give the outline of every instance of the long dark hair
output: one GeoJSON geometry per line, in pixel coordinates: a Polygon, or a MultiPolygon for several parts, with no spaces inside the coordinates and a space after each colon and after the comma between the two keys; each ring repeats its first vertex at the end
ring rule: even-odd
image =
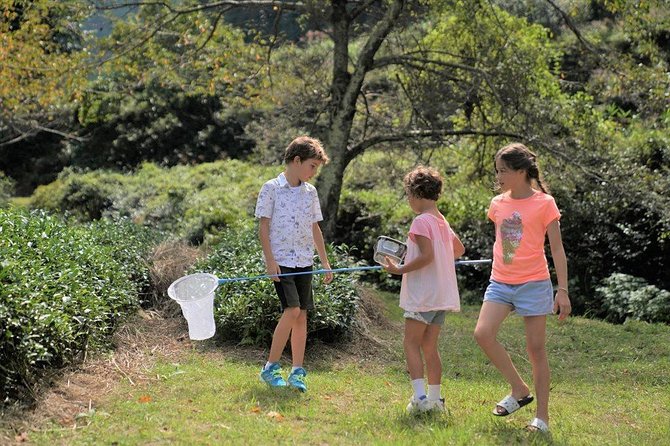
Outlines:
{"type": "Polygon", "coordinates": [[[511,170],[525,170],[529,179],[537,184],[540,190],[546,194],[550,193],[548,185],[540,173],[537,163],[537,156],[524,145],[520,143],[511,143],[500,149],[495,155],[494,160],[502,160],[511,170]]]}

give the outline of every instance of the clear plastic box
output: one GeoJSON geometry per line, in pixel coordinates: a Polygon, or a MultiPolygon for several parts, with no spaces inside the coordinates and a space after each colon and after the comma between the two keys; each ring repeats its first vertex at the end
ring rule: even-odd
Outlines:
{"type": "Polygon", "coordinates": [[[407,247],[405,243],[386,236],[380,236],[375,244],[373,257],[374,261],[381,264],[384,263],[387,256],[399,264],[403,262],[407,249],[407,247]]]}

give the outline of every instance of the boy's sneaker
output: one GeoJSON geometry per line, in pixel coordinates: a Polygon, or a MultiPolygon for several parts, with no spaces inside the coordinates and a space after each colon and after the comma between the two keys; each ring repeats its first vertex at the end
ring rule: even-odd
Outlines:
{"type": "Polygon", "coordinates": [[[425,412],[431,409],[429,405],[430,401],[428,400],[426,394],[417,399],[413,395],[410,399],[410,401],[406,408],[407,411],[411,413],[421,412],[425,412]]]}
{"type": "Polygon", "coordinates": [[[301,367],[300,367],[291,372],[288,378],[288,384],[294,388],[295,388],[301,392],[307,392],[306,382],[305,384],[305,378],[307,374],[305,370],[301,367]]]}
{"type": "Polygon", "coordinates": [[[281,375],[281,368],[279,363],[273,363],[270,367],[266,369],[262,369],[260,375],[260,379],[267,384],[272,387],[286,387],[287,383],[286,382],[281,375]]]}

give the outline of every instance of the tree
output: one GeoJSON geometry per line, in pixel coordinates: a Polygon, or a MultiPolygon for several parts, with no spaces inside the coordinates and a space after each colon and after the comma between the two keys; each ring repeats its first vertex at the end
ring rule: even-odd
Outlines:
{"type": "MultiPolygon", "coordinates": [[[[324,141],[332,162],[323,169],[318,181],[324,217],[324,231],[329,237],[334,233],[344,172],[353,159],[372,147],[420,140],[432,144],[440,144],[444,137],[470,135],[508,137],[522,139],[532,134],[519,123],[516,127],[520,132],[511,131],[504,126],[510,122],[509,117],[524,111],[518,98],[521,93],[514,90],[518,80],[501,71],[493,76],[486,72],[490,67],[481,61],[479,55],[451,53],[430,45],[426,37],[431,26],[438,22],[424,18],[435,12],[448,19],[445,12],[453,8],[460,19],[477,20],[481,18],[468,11],[488,11],[490,23],[504,13],[486,2],[440,1],[426,2],[399,0],[376,1],[333,0],[329,2],[315,1],[215,1],[208,3],[133,2],[132,5],[151,8],[155,11],[161,11],[160,20],[147,24],[145,35],[147,40],[156,35],[165,24],[185,15],[208,13],[218,17],[235,8],[272,8],[278,20],[285,11],[300,11],[310,28],[326,33],[332,42],[332,56],[328,66],[331,71],[325,109],[318,113],[315,122],[316,135],[324,141]],[[445,115],[435,120],[426,119],[425,113],[404,113],[395,105],[378,101],[373,108],[366,93],[369,81],[377,73],[392,77],[398,101],[416,112],[413,102],[435,102],[434,91],[423,90],[424,97],[420,100],[411,96],[410,88],[422,83],[433,86],[446,85],[438,88],[448,105],[439,111],[445,115]],[[402,113],[398,119],[375,120],[374,115],[379,110],[402,113]],[[474,111],[478,112],[479,119],[471,119],[474,111]]],[[[278,43],[278,33],[267,39],[268,58],[260,60],[270,65],[271,55],[278,43]]],[[[500,25],[497,32],[501,41],[509,30],[500,25]]],[[[439,45],[444,42],[434,37],[431,44],[439,45]]],[[[534,65],[546,70],[549,62],[534,65]]],[[[532,83],[523,83],[523,88],[532,89],[532,83]]],[[[116,2],[104,9],[122,6],[116,2]]],[[[467,28],[451,21],[455,28],[467,28]]],[[[534,75],[532,71],[527,77],[530,81],[534,75]]],[[[482,48],[492,52],[496,48],[482,48]]]]}
{"type": "Polygon", "coordinates": [[[73,126],[72,111],[78,101],[78,90],[84,83],[84,70],[78,69],[87,53],[83,50],[84,37],[77,25],[86,12],[74,4],[47,0],[12,0],[1,4],[0,11],[0,158],[0,169],[8,172],[20,164],[30,165],[33,171],[40,169],[36,159],[42,156],[57,158],[57,150],[52,147],[63,139],[77,139],[73,126]],[[42,151],[41,155],[27,149],[35,144],[36,137],[42,151]]]}

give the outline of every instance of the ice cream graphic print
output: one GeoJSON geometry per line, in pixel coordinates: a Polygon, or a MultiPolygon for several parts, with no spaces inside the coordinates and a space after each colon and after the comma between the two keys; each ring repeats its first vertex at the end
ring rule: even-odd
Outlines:
{"type": "Polygon", "coordinates": [[[501,230],[503,253],[503,262],[506,264],[511,264],[513,260],[515,253],[521,242],[523,235],[522,219],[519,212],[515,211],[511,216],[511,217],[503,219],[501,230]]]}

